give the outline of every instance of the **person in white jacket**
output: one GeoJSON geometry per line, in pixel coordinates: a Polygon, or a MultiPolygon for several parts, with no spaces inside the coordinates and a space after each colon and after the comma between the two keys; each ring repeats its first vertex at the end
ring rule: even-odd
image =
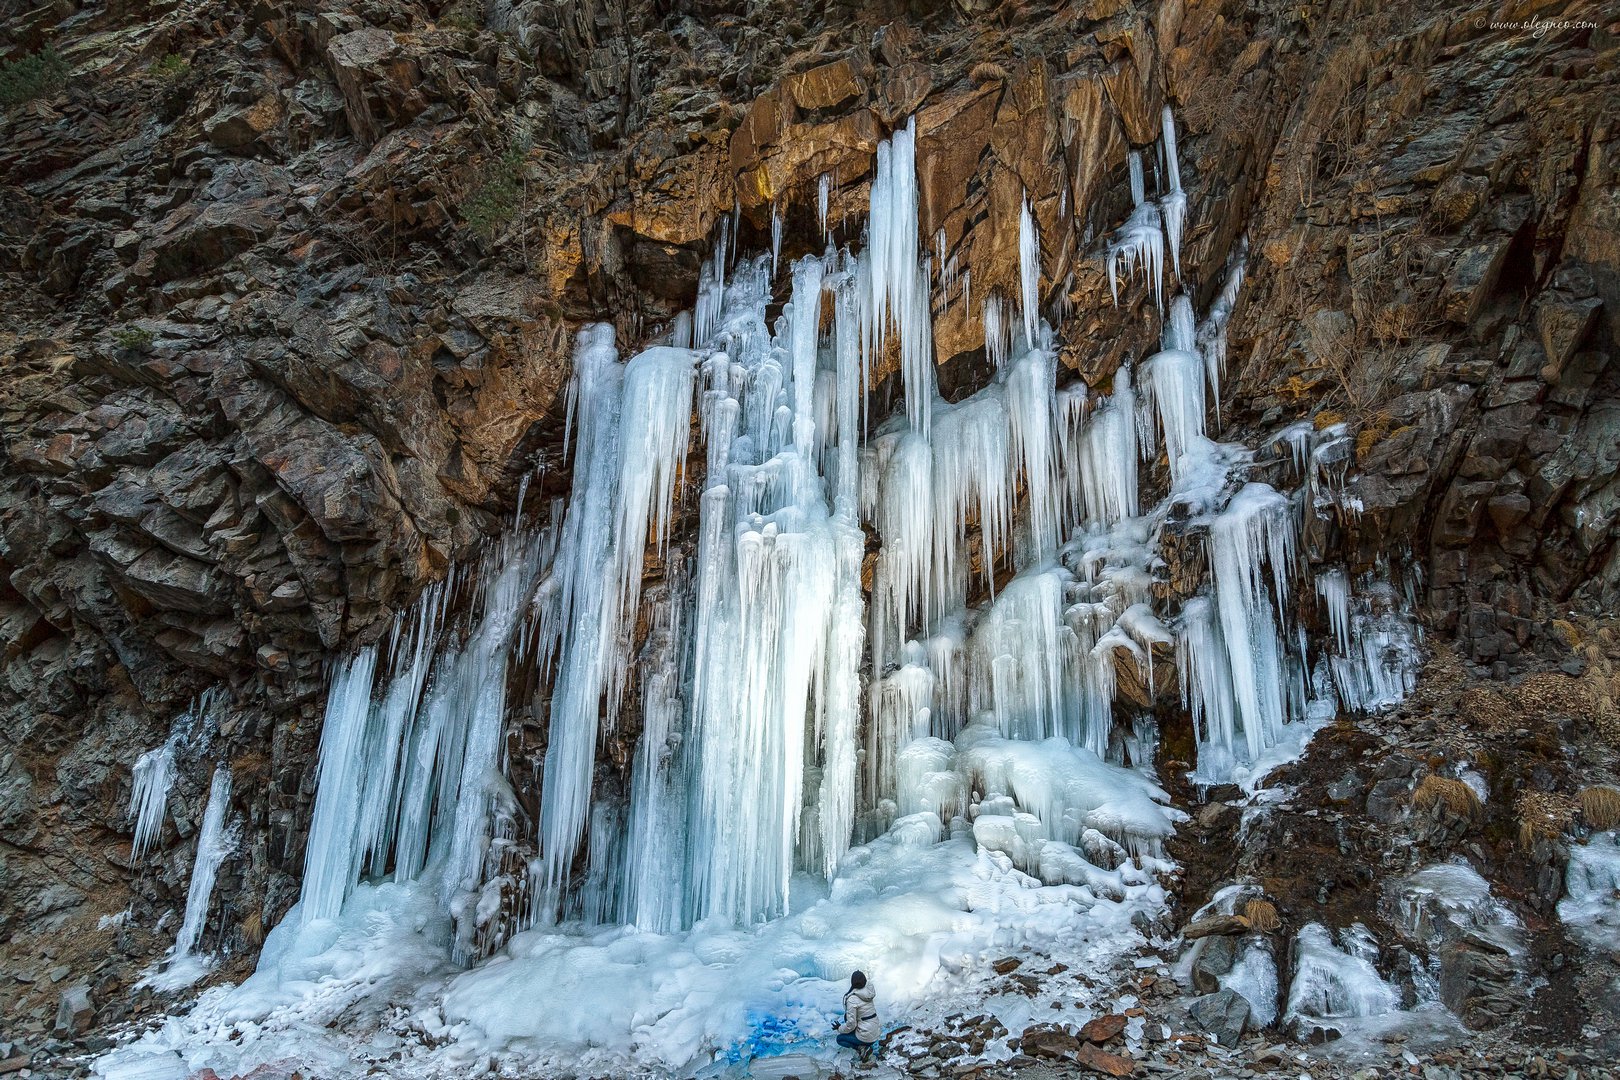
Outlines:
{"type": "Polygon", "coordinates": [[[846,1020],[837,1028],[837,1042],[839,1046],[854,1049],[860,1061],[871,1062],[874,1047],[881,1037],[881,1029],[874,1004],[874,991],[863,972],[858,970],[852,973],[850,986],[843,999],[846,1020]]]}

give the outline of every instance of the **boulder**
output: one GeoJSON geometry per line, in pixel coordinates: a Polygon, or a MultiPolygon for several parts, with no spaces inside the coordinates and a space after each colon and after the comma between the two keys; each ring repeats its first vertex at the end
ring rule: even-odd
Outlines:
{"type": "Polygon", "coordinates": [[[1207,994],[1221,990],[1220,977],[1229,973],[1237,957],[1239,937],[1218,935],[1205,939],[1192,966],[1191,977],[1195,992],[1207,994]]]}
{"type": "Polygon", "coordinates": [[[1251,1010],[1248,1001],[1236,991],[1228,989],[1205,995],[1194,1000],[1189,1009],[1189,1015],[1195,1024],[1223,1047],[1234,1047],[1248,1026],[1251,1010]]]}
{"type": "Polygon", "coordinates": [[[1079,1039],[1090,1043],[1103,1044],[1120,1036],[1126,1027],[1127,1019],[1123,1014],[1106,1014],[1094,1018],[1086,1023],[1081,1029],[1078,1035],[1079,1039]]]}
{"type": "Polygon", "coordinates": [[[86,1031],[94,1018],[94,1010],[88,986],[77,984],[61,992],[52,1034],[59,1038],[71,1039],[86,1031]]]}

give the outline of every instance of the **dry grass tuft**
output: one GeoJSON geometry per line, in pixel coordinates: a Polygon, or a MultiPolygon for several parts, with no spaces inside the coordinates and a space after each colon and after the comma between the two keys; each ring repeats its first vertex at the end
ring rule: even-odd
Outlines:
{"type": "Polygon", "coordinates": [[[1442,803],[1452,814],[1473,820],[1483,816],[1483,806],[1476,793],[1464,782],[1432,774],[1423,778],[1414,791],[1412,798],[1413,805],[1421,810],[1427,811],[1442,803]]]}
{"type": "Polygon", "coordinates": [[[1620,790],[1604,786],[1591,786],[1583,789],[1579,795],[1580,813],[1587,826],[1594,831],[1606,831],[1620,826],[1620,790]]]}
{"type": "Polygon", "coordinates": [[[241,924],[241,931],[246,941],[252,945],[257,946],[262,944],[265,936],[262,914],[262,910],[256,910],[248,915],[241,924]]]}
{"type": "Polygon", "coordinates": [[[1565,832],[1573,822],[1577,807],[1576,800],[1570,796],[1538,791],[1525,791],[1516,802],[1516,812],[1519,822],[1519,843],[1526,848],[1532,847],[1538,838],[1551,839],[1565,832]]]}
{"type": "Polygon", "coordinates": [[[1253,930],[1263,933],[1273,933],[1281,927],[1281,921],[1274,904],[1264,899],[1256,898],[1248,901],[1243,915],[1253,930]]]}
{"type": "Polygon", "coordinates": [[[1010,77],[1006,68],[999,64],[992,61],[985,61],[977,64],[970,70],[970,80],[973,85],[979,86],[994,82],[1006,83],[1010,77]]]}

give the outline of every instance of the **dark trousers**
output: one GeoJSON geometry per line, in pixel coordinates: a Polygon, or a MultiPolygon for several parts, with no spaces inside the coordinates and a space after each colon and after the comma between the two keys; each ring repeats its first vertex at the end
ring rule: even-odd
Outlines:
{"type": "Polygon", "coordinates": [[[836,1040],[839,1046],[856,1050],[863,1053],[870,1049],[874,1044],[861,1041],[853,1033],[839,1033],[836,1040]]]}

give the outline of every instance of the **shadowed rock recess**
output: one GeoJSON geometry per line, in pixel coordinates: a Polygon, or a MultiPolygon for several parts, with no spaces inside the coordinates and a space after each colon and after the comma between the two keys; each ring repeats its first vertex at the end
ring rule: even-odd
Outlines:
{"type": "MultiPolygon", "coordinates": [[[[950,973],[989,1004],[889,1000],[886,1069],[900,1075],[1604,1075],[1620,1052],[1620,23],[1599,3],[1517,0],[61,0],[0,2],[0,1072],[120,1074],[96,1059],[203,990],[242,981],[269,933],[308,903],[323,730],[335,741],[340,685],[374,654],[378,697],[408,665],[409,635],[442,632],[438,648],[478,650],[495,615],[494,569],[597,535],[579,523],[590,410],[591,324],[609,324],[622,362],[655,345],[698,346],[669,486],[668,524],[642,506],[612,686],[593,698],[583,749],[559,747],[562,648],[512,646],[466,892],[447,902],[444,971],[483,964],[529,927],[560,919],[688,933],[698,916],[781,916],[782,901],[728,905],[727,862],[655,926],[635,917],[609,834],[634,832],[645,730],[658,697],[700,698],[691,588],[725,462],[705,440],[718,376],[702,348],[713,273],[748,288],[759,265],[762,318],[786,350],[807,264],[826,299],[799,320],[831,395],[843,298],[832,246],[921,269],[925,372],[932,368],[934,466],[977,394],[1003,405],[1016,428],[1005,466],[1006,524],[982,488],[955,508],[962,523],[959,611],[1020,603],[1019,581],[1077,589],[1081,547],[1042,547],[1040,513],[1092,445],[1065,429],[1047,439],[1067,461],[1038,467],[1015,384],[1044,355],[1052,432],[1113,402],[1142,515],[1141,582],[1083,645],[1103,697],[1086,760],[1138,778],[1171,837],[1149,842],[1088,820],[1072,852],[1089,878],[1051,856],[1064,849],[996,753],[1031,746],[946,720],[946,689],[894,722],[930,638],[926,610],[893,598],[888,499],[832,496],[835,437],[818,430],[828,513],[848,527],[856,608],[846,760],[818,710],[789,868],[823,879],[928,818],[939,845],[1003,860],[1035,885],[1158,882],[1120,960],[1074,932],[979,956],[981,980],[950,973]],[[1317,732],[1304,750],[1257,740],[1239,680],[1223,738],[1198,626],[1239,652],[1221,524],[1257,491],[1288,493],[1286,538],[1247,565],[1289,728],[1317,732]],[[1202,504],[1177,459],[1169,365],[1194,360],[1194,435],[1225,467],[1202,504]],[[915,151],[914,250],[884,257],[879,205],[900,206],[904,146],[915,151]],[[570,827],[545,782],[581,755],[590,811],[570,827]],[[964,777],[950,797],[912,799],[919,750],[941,755],[927,775],[964,777]],[[847,766],[854,801],[835,819],[826,794],[847,766]],[[885,603],[899,603],[899,638],[882,645],[885,603]]],[[[383,1073],[510,1064],[510,1075],[698,1069],[687,1058],[612,1058],[523,1030],[526,1065],[482,1028],[481,1057],[434,1059],[471,984],[444,979],[444,1019],[380,1007],[320,1016],[383,1073]]],[[[905,313],[875,337],[864,322],[859,410],[864,472],[888,477],[928,414],[905,313]]],[[[700,1046],[709,1075],[803,1047],[716,1030],[700,1046]]],[[[831,399],[783,397],[772,439],[813,421],[849,443],[831,399]]],[[[1101,516],[1090,494],[1059,524],[1062,542],[1107,524],[1114,553],[1135,507],[1101,516]]],[[[277,1074],[342,1075],[296,1050],[256,1060],[277,1074]]],[[[539,611],[562,573],[532,574],[511,620],[539,611]]],[[[701,749],[706,734],[677,722],[644,740],[701,749]]],[[[1001,682],[967,707],[994,710],[1006,736],[1001,682]]],[[[365,875],[389,873],[392,825],[365,875]]]]}

